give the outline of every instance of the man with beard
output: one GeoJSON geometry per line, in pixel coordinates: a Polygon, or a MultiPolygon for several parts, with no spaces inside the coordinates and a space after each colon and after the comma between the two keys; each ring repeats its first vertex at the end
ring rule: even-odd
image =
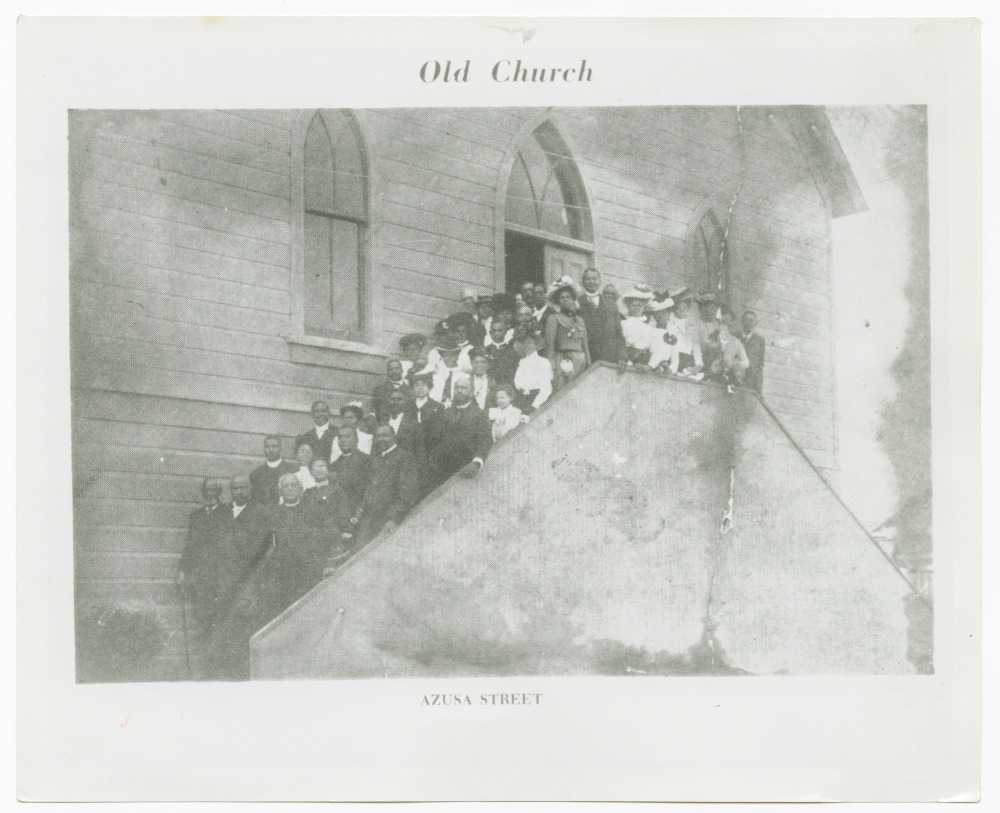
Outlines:
{"type": "Polygon", "coordinates": [[[250,474],[251,496],[252,502],[270,505],[277,505],[279,500],[278,483],[281,476],[286,473],[293,473],[298,470],[298,466],[282,459],[282,442],[280,437],[276,435],[268,435],[264,440],[264,450],[265,462],[250,474]]]}
{"type": "Polygon", "coordinates": [[[369,541],[381,532],[394,529],[402,520],[416,502],[419,495],[419,484],[416,462],[411,454],[397,445],[395,432],[387,423],[377,427],[371,466],[371,475],[362,505],[355,513],[353,520],[359,527],[359,537],[362,543],[369,541]]]}
{"type": "Polygon", "coordinates": [[[429,452],[429,464],[438,485],[457,473],[469,478],[477,476],[483,466],[492,442],[492,437],[489,419],[473,400],[471,383],[468,376],[460,376],[454,383],[453,404],[442,412],[438,444],[429,452]]]}

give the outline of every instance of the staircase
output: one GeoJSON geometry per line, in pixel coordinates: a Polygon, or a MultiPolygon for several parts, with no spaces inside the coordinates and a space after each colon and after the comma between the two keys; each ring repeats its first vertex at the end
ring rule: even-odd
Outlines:
{"type": "Polygon", "coordinates": [[[875,544],[756,395],[744,391],[728,394],[719,386],[595,365],[522,427],[496,445],[478,479],[453,478],[423,501],[394,533],[378,538],[252,638],[250,667],[254,678],[340,678],[530,674],[851,673],[908,673],[905,599],[912,587],[875,544]]]}

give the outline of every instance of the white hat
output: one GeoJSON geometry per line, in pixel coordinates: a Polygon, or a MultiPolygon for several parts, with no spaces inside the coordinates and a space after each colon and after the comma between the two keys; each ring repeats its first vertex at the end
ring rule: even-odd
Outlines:
{"type": "Polygon", "coordinates": [[[657,312],[671,308],[674,304],[674,300],[668,296],[665,299],[661,300],[652,299],[646,306],[646,310],[652,312],[657,312]]]}
{"type": "Polygon", "coordinates": [[[464,288],[461,295],[460,300],[463,300],[468,298],[477,299],[477,294],[475,290],[471,288],[464,288]]]}
{"type": "Polygon", "coordinates": [[[647,285],[640,283],[638,283],[633,285],[631,289],[627,290],[621,297],[622,300],[632,299],[647,300],[653,299],[653,293],[647,285]]]}

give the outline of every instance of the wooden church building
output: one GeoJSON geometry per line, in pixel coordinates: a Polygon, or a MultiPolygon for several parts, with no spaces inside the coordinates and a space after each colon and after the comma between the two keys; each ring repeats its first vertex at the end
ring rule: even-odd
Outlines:
{"type": "Polygon", "coordinates": [[[335,411],[346,400],[368,399],[403,334],[430,331],[435,321],[455,312],[463,287],[487,293],[595,266],[622,291],[631,284],[720,290],[735,310],[753,308],[767,342],[764,399],[815,465],[828,474],[836,469],[835,391],[831,328],[831,219],[863,209],[863,199],[822,107],[635,108],[136,111],[73,111],[69,120],[75,559],[77,608],[145,612],[163,634],[163,648],[135,673],[146,678],[184,677],[183,619],[173,582],[188,520],[204,477],[247,473],[262,462],[262,437],[273,432],[289,439],[310,427],[309,403],[324,397],[335,411]]]}

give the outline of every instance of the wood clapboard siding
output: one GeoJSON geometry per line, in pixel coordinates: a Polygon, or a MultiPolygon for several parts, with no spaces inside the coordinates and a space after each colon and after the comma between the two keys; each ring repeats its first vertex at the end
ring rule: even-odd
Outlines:
{"type": "MultiPolygon", "coordinates": [[[[368,353],[292,343],[293,139],[300,137],[298,112],[284,110],[76,112],[71,115],[71,271],[73,347],[74,472],[78,599],[86,606],[115,601],[148,603],[169,633],[167,649],[150,671],[163,679],[185,675],[181,614],[172,580],[203,476],[228,477],[258,466],[263,435],[279,434],[290,456],[293,436],[307,428],[309,403],[321,396],[336,406],[349,399],[367,399],[399,337],[449,315],[464,286],[486,294],[495,288],[497,193],[503,161],[538,109],[374,109],[361,112],[374,181],[370,203],[372,292],[380,307],[380,331],[368,353]]],[[[689,234],[709,205],[728,228],[733,305],[755,309],[768,344],[764,391],[769,404],[818,467],[832,470],[836,463],[830,347],[829,212],[790,131],[765,111],[744,107],[739,130],[733,108],[574,109],[555,110],[552,115],[576,159],[591,199],[596,264],[620,288],[639,281],[658,287],[703,286],[690,269],[689,234]]]]}

